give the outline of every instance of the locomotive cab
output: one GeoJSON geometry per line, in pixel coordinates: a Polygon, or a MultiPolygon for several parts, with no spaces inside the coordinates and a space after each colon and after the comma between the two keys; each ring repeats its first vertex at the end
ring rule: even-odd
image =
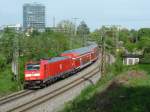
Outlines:
{"type": "Polygon", "coordinates": [[[25,77],[26,79],[31,78],[38,78],[40,75],[40,65],[38,64],[27,64],[25,72],[25,77]]]}
{"type": "Polygon", "coordinates": [[[26,64],[25,69],[25,75],[24,79],[25,77],[24,87],[27,88],[31,86],[32,88],[32,86],[36,86],[36,84],[40,84],[41,83],[40,78],[40,64],[38,63],[34,63],[36,64],[26,64]]]}

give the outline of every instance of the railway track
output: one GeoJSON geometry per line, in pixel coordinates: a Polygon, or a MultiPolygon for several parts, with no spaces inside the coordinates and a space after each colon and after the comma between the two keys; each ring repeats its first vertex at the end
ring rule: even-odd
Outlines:
{"type": "Polygon", "coordinates": [[[58,88],[52,91],[40,96],[41,97],[38,97],[35,99],[28,102],[24,104],[14,108],[8,111],[11,112],[24,112],[29,110],[47,101],[51,100],[56,97],[75,87],[79,85],[85,81],[89,80],[89,82],[91,82],[90,79],[92,77],[98,73],[99,71],[99,66],[97,67],[83,76],[78,78],[75,80],[73,80],[73,81],[66,84],[65,85],[58,88]]]}
{"type": "Polygon", "coordinates": [[[9,95],[5,97],[0,98],[0,106],[5,104],[9,102],[12,102],[20,98],[30,94],[34,92],[33,90],[22,90],[22,91],[12,94],[9,95]]]}
{"type": "Polygon", "coordinates": [[[99,71],[99,62],[97,62],[93,65],[92,65],[93,67],[90,66],[85,69],[85,72],[84,69],[82,74],[82,72],[76,75],[73,75],[73,77],[68,78],[53,85],[44,89],[38,90],[39,91],[31,90],[23,90],[19,92],[9,95],[5,97],[0,98],[0,112],[20,112],[27,111],[47,101],[52,101],[52,99],[58,96],[76,86],[80,84],[85,81],[87,81],[92,82],[88,79],[91,77],[99,71]]]}

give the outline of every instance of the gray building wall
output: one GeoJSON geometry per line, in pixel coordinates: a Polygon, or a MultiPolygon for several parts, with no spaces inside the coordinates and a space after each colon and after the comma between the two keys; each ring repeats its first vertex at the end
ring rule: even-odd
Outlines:
{"type": "Polygon", "coordinates": [[[45,28],[45,6],[41,4],[34,3],[32,4],[24,4],[23,7],[23,25],[24,29],[33,28],[39,30],[41,30],[45,28]]]}

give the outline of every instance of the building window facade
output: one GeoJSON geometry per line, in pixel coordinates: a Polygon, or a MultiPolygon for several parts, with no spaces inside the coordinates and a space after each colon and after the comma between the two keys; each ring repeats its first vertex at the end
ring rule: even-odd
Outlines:
{"type": "Polygon", "coordinates": [[[38,30],[45,29],[45,6],[41,4],[37,4],[36,3],[32,4],[24,4],[23,7],[23,25],[24,29],[26,29],[33,28],[38,30]]]}

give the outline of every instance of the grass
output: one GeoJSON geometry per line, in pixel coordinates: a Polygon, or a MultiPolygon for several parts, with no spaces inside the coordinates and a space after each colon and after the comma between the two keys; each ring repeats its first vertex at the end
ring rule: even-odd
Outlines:
{"type": "Polygon", "coordinates": [[[74,100],[66,104],[65,108],[60,112],[150,112],[150,69],[150,65],[146,65],[142,64],[144,65],[138,65],[131,67],[125,67],[123,71],[119,71],[122,72],[121,75],[116,75],[120,73],[115,71],[117,70],[115,66],[111,67],[111,74],[110,72],[98,82],[96,86],[91,86],[86,89],[74,100]],[[124,72],[127,71],[132,71],[134,70],[136,74],[140,74],[138,73],[145,74],[141,76],[128,76],[128,72],[124,72]],[[113,82],[113,83],[110,81],[116,79],[116,76],[122,77],[118,80],[120,80],[120,82],[113,82]]]}
{"type": "Polygon", "coordinates": [[[17,83],[14,81],[12,81],[12,77],[11,68],[9,64],[7,67],[8,68],[4,70],[6,71],[1,71],[0,74],[0,96],[5,96],[3,95],[9,94],[15,91],[17,91],[17,83]]]}
{"type": "MultiPolygon", "coordinates": [[[[126,83],[128,84],[116,84],[114,89],[111,88],[105,92],[105,98],[101,98],[100,100],[108,101],[109,98],[109,103],[104,105],[109,107],[109,109],[105,108],[107,107],[101,108],[100,109],[101,111],[112,112],[149,112],[150,110],[150,94],[149,96],[150,90],[150,75],[144,75],[146,76],[138,77],[128,77],[128,81],[126,83]]],[[[101,97],[97,96],[96,95],[97,99],[101,97]]],[[[95,112],[97,112],[96,110],[95,112]]]]}
{"type": "Polygon", "coordinates": [[[61,111],[59,112],[91,112],[93,111],[89,111],[88,108],[91,106],[87,104],[88,101],[92,99],[92,98],[95,94],[96,93],[100,92],[106,89],[109,84],[116,76],[118,74],[121,72],[123,72],[122,65],[119,60],[117,62],[119,63],[116,63],[110,66],[108,64],[107,69],[107,75],[106,75],[103,77],[102,78],[95,86],[90,86],[81,92],[81,94],[74,100],[66,104],[65,108],[61,111]],[[86,110],[88,111],[85,111],[86,110]]]}
{"type": "Polygon", "coordinates": [[[150,76],[150,64],[140,64],[139,63],[138,68],[147,72],[147,74],[149,74],[150,76]]]}

